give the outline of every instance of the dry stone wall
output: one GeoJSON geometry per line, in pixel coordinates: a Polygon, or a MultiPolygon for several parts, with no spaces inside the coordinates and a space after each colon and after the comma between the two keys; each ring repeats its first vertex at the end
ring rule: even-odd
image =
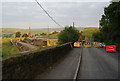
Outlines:
{"type": "Polygon", "coordinates": [[[2,63],[2,78],[5,79],[33,79],[36,75],[41,73],[47,68],[53,64],[65,55],[68,54],[66,53],[72,49],[71,44],[72,43],[67,43],[69,44],[65,44],[58,46],[54,47],[45,49],[43,50],[38,50],[30,52],[28,52],[16,55],[17,56],[12,56],[7,58],[3,58],[2,63]]]}

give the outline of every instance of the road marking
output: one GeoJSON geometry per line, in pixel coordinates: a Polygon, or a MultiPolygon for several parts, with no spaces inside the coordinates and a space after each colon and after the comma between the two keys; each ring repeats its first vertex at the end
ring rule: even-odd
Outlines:
{"type": "Polygon", "coordinates": [[[82,55],[82,52],[83,48],[81,48],[79,60],[76,71],[74,77],[73,81],[76,81],[77,79],[78,74],[80,67],[82,55]]]}

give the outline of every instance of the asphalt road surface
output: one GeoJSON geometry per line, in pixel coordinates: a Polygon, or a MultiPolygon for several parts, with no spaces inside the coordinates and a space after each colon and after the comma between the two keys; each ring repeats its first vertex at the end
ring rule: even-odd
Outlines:
{"type": "MultiPolygon", "coordinates": [[[[78,74],[78,79],[118,79],[118,53],[108,53],[104,50],[106,49],[100,48],[93,48],[95,47],[89,48],[84,48],[83,46],[82,57],[80,67],[78,74]]],[[[53,68],[48,71],[47,71],[41,75],[39,75],[35,78],[38,79],[73,79],[79,62],[79,57],[80,59],[81,53],[80,55],[81,48],[74,48],[74,49],[70,51],[68,55],[59,62],[59,64],[58,64],[53,68]]]]}
{"type": "Polygon", "coordinates": [[[83,48],[82,59],[82,61],[80,67],[80,72],[78,74],[78,79],[118,79],[118,53],[108,53],[102,48],[95,48],[91,47],[93,48],[83,48]]]}
{"type": "Polygon", "coordinates": [[[39,75],[34,79],[73,79],[76,72],[76,69],[78,65],[80,56],[81,54],[80,55],[81,48],[75,48],[68,53],[70,54],[68,54],[62,59],[61,60],[56,66],[52,67],[53,68],[47,71],[41,75],[39,75]]]}

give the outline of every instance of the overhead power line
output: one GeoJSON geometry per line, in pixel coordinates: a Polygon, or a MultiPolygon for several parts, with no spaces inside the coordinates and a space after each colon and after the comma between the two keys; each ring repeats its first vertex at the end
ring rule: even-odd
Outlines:
{"type": "Polygon", "coordinates": [[[37,0],[35,0],[39,6],[39,7],[43,8],[42,9],[48,16],[49,17],[59,26],[62,27],[61,25],[54,20],[52,16],[50,16],[50,15],[42,6],[37,0]]]}

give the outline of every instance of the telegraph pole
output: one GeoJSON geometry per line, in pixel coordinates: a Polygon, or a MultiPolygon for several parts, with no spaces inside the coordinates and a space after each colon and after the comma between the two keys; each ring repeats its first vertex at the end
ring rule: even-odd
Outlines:
{"type": "Polygon", "coordinates": [[[31,29],[29,25],[29,33],[31,33],[31,29]]]}
{"type": "Polygon", "coordinates": [[[49,25],[48,27],[48,32],[47,43],[47,47],[49,44],[49,25]]]}
{"type": "Polygon", "coordinates": [[[29,31],[28,36],[31,37],[31,29],[29,24],[29,31]]]}
{"type": "Polygon", "coordinates": [[[74,21],[73,23],[73,28],[74,26],[74,21]]]}
{"type": "Polygon", "coordinates": [[[49,38],[49,25],[48,27],[48,40],[49,38]]]}

